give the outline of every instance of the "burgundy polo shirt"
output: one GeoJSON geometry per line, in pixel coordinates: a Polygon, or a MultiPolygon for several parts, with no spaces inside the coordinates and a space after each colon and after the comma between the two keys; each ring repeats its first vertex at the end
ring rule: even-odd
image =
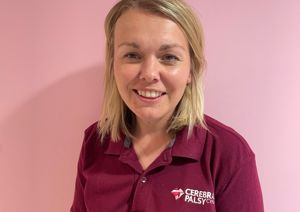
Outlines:
{"type": "Polygon", "coordinates": [[[194,211],[213,212],[263,212],[262,194],[257,173],[254,154],[244,139],[232,129],[209,117],[205,116],[209,131],[197,126],[187,140],[187,128],[183,129],[177,133],[176,138],[146,170],[141,167],[136,154],[129,140],[124,137],[114,144],[108,137],[101,145],[97,131],[97,122],[86,129],[84,140],[78,164],[78,172],[76,182],[74,201],[70,212],[170,212],[190,212],[194,211]]]}

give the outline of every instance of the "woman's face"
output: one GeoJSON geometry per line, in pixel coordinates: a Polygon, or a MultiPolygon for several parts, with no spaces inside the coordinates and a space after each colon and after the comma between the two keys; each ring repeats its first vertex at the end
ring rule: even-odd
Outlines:
{"type": "Polygon", "coordinates": [[[190,59],[188,42],[182,30],[172,21],[162,16],[145,12],[146,11],[135,9],[130,9],[120,16],[116,24],[114,38],[114,75],[117,87],[122,99],[131,110],[136,115],[138,123],[164,124],[164,127],[174,111],[176,106],[182,97],[187,84],[190,82],[190,59]]]}

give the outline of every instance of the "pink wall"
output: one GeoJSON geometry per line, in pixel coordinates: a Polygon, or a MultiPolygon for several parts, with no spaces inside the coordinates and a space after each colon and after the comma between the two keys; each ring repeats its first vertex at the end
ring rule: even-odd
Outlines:
{"type": "MultiPolygon", "coordinates": [[[[2,0],[0,8],[0,97],[0,211],[17,212],[21,211],[32,212],[63,212],[68,210],[72,200],[77,160],[84,128],[97,119],[101,100],[104,39],[103,32],[103,20],[106,13],[113,3],[109,1],[82,1],[60,0],[30,1],[2,0]]],[[[300,35],[300,4],[295,0],[251,0],[243,1],[231,0],[223,1],[189,0],[201,18],[205,29],[208,66],[205,80],[206,94],[206,112],[238,130],[248,141],[256,153],[260,177],[263,190],[266,211],[274,212],[291,211],[299,211],[300,166],[299,141],[300,101],[299,97],[300,85],[299,39],[300,35]]]]}

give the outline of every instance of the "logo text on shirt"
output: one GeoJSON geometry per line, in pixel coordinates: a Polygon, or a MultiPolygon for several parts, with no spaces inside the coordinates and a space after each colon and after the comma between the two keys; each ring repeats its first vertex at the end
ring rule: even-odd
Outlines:
{"type": "Polygon", "coordinates": [[[180,188],[176,188],[171,191],[171,193],[174,197],[176,201],[177,200],[184,196],[184,201],[188,203],[199,204],[203,205],[208,204],[215,204],[214,199],[214,193],[207,191],[198,190],[194,189],[188,188],[184,190],[180,188]]]}

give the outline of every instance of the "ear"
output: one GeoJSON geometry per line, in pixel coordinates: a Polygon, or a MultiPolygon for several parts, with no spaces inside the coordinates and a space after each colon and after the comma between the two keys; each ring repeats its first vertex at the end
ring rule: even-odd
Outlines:
{"type": "Polygon", "coordinates": [[[187,80],[187,84],[190,84],[192,79],[191,72],[189,72],[189,75],[187,80]]]}

